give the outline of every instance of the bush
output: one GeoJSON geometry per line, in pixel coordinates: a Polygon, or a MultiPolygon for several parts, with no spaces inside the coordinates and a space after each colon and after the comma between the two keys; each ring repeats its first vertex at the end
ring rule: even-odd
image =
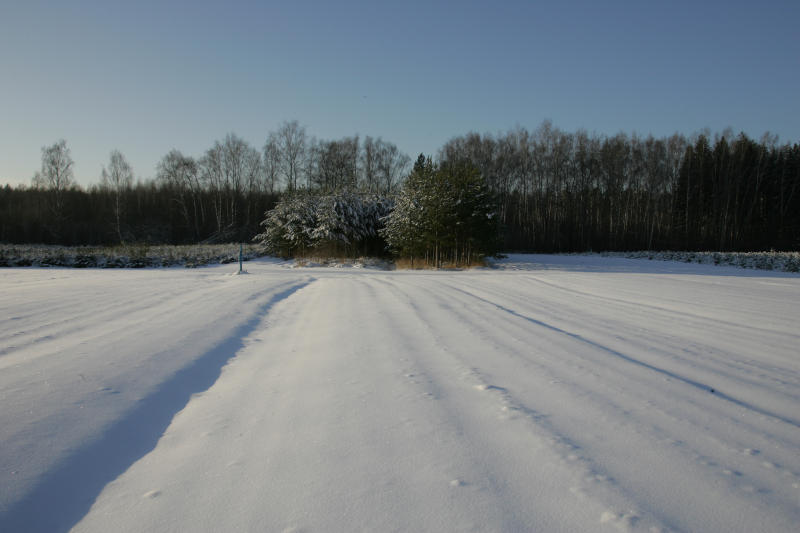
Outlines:
{"type": "Polygon", "coordinates": [[[267,252],[284,257],[301,256],[324,253],[335,256],[356,257],[360,255],[383,255],[385,248],[385,243],[380,234],[384,219],[394,204],[391,199],[374,195],[362,195],[348,192],[320,195],[301,190],[283,197],[273,209],[265,213],[265,219],[261,224],[265,231],[254,238],[267,252]]]}

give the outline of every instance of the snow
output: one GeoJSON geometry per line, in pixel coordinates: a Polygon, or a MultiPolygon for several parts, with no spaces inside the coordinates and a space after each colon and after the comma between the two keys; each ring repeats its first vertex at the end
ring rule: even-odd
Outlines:
{"type": "Polygon", "coordinates": [[[717,266],[590,256],[511,256],[489,269],[453,272],[291,267],[291,263],[264,259],[249,262],[247,276],[237,276],[233,265],[199,268],[134,270],[2,269],[0,278],[0,531],[720,531],[794,531],[800,520],[800,336],[800,275],[717,266]]]}

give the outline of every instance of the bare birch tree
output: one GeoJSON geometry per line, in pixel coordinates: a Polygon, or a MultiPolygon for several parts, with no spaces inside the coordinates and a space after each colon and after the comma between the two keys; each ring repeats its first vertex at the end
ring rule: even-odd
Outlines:
{"type": "Polygon", "coordinates": [[[157,169],[157,179],[168,185],[172,192],[172,202],[176,203],[187,227],[192,229],[195,240],[200,240],[200,227],[205,223],[205,212],[201,196],[203,191],[200,181],[198,164],[192,157],[184,156],[180,151],[172,149],[159,163],[157,169]]]}
{"type": "Polygon", "coordinates": [[[275,142],[280,154],[281,168],[283,174],[286,182],[287,189],[291,191],[297,189],[305,164],[307,144],[306,129],[298,124],[297,120],[289,122],[284,122],[275,134],[275,142]]]}
{"type": "Polygon", "coordinates": [[[52,217],[48,225],[54,235],[59,236],[65,215],[65,195],[68,190],[76,186],[73,173],[73,161],[65,140],[61,139],[53,145],[42,147],[41,164],[41,170],[36,173],[32,180],[34,187],[49,190],[49,209],[52,217]]]}
{"type": "Polygon", "coordinates": [[[101,173],[101,187],[110,192],[113,196],[113,201],[112,208],[114,219],[113,227],[120,243],[124,241],[122,230],[123,202],[123,195],[131,188],[133,181],[133,172],[131,166],[120,151],[115,149],[110,154],[109,165],[107,170],[104,166],[101,173]]]}

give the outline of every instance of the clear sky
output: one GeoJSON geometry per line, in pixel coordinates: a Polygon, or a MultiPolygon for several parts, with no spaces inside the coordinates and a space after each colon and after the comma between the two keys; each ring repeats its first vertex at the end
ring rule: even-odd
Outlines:
{"type": "Polygon", "coordinates": [[[195,157],[232,131],[258,148],[283,120],[297,120],[315,137],[330,139],[357,134],[383,137],[411,156],[435,152],[448,139],[471,131],[495,133],[520,125],[534,130],[545,118],[561,129],[613,134],[620,131],[659,136],[730,127],[759,139],[766,130],[779,136],[779,142],[800,142],[800,1],[494,1],[279,1],[71,1],[0,0],[0,183],[28,183],[40,165],[41,147],[65,138],[75,161],[75,177],[83,186],[96,182],[112,148],[121,150],[139,178],[151,178],[158,160],[173,147],[195,157]]]}

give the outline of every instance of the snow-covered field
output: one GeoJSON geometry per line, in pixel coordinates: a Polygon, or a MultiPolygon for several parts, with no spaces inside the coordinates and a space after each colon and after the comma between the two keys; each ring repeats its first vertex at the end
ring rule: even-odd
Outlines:
{"type": "Polygon", "coordinates": [[[323,531],[709,531],[713,532],[796,531],[800,511],[800,276],[725,267],[588,256],[509,256],[496,269],[462,272],[392,271],[346,268],[290,268],[288,264],[265,259],[247,263],[248,275],[236,276],[233,264],[197,269],[135,270],[2,269],[0,277],[0,531],[323,531]]]}

